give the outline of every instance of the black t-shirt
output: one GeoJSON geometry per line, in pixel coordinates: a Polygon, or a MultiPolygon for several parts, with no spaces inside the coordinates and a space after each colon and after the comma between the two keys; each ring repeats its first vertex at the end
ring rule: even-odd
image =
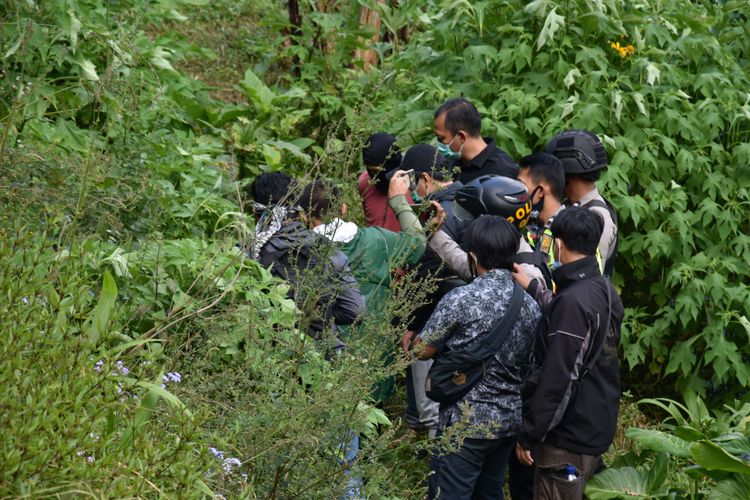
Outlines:
{"type": "Polygon", "coordinates": [[[460,171],[456,179],[464,184],[483,175],[499,175],[511,178],[516,180],[518,173],[518,169],[516,163],[507,153],[496,147],[495,140],[486,136],[484,139],[487,144],[486,148],[479,153],[475,158],[469,161],[461,160],[458,164],[460,171]]]}

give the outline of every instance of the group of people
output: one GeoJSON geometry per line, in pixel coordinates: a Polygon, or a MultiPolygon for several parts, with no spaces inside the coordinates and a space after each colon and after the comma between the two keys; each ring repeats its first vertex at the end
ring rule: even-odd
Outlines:
{"type": "MultiPolygon", "coordinates": [[[[551,139],[544,150],[516,161],[481,134],[481,115],[469,100],[455,97],[438,108],[433,119],[437,145],[416,144],[402,153],[394,136],[380,131],[366,139],[363,149],[364,171],[357,180],[367,223],[364,228],[346,220],[346,205],[340,203],[340,190],[333,182],[315,178],[296,193],[291,178],[280,172],[260,175],[250,186],[257,231],[248,254],[290,284],[291,293],[302,314],[301,327],[331,355],[345,348],[339,330],[363,321],[390,322],[386,309],[392,286],[406,273],[430,290],[422,305],[399,320],[404,332],[399,345],[414,358],[406,377],[408,426],[434,439],[460,426],[460,437],[450,452],[436,452],[431,458],[428,497],[450,499],[502,499],[506,469],[512,498],[582,499],[585,482],[604,465],[600,458],[614,439],[620,395],[617,350],[624,310],[617,292],[609,281],[615,262],[617,242],[617,214],[598,192],[596,182],[607,163],[607,152],[596,135],[584,130],[563,131],[551,139]],[[440,378],[448,365],[453,374],[440,378]]],[[[386,398],[391,388],[385,379],[374,397],[386,398]]]]}

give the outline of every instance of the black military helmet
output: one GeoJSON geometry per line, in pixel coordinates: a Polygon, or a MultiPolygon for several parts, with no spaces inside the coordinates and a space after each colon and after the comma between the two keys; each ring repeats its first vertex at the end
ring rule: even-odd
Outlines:
{"type": "Polygon", "coordinates": [[[527,188],[519,181],[498,175],[483,175],[466,184],[455,193],[455,200],[459,207],[475,218],[485,214],[502,216],[519,228],[524,227],[528,220],[531,209],[531,202],[527,188]]]}
{"type": "Polygon", "coordinates": [[[546,152],[555,156],[563,162],[565,174],[583,174],[598,171],[607,167],[607,153],[597,135],[586,130],[570,130],[558,134],[551,139],[546,147],[546,152]]]}

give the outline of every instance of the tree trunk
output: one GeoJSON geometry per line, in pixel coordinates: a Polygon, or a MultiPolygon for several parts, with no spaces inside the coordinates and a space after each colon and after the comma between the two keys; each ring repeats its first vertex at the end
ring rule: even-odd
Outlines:
{"type": "MultiPolygon", "coordinates": [[[[290,26],[285,44],[287,46],[297,45],[302,34],[302,20],[299,8],[299,4],[298,0],[288,0],[288,10],[290,26]]],[[[291,72],[297,77],[301,75],[300,60],[298,55],[293,55],[291,63],[291,72]]]]}
{"type": "MultiPolygon", "coordinates": [[[[368,26],[373,28],[374,34],[370,40],[370,44],[378,43],[381,39],[381,20],[377,11],[362,6],[360,9],[360,27],[368,26]]],[[[356,49],[354,58],[362,61],[364,69],[367,70],[372,66],[377,64],[378,60],[377,52],[373,49],[356,49]]],[[[376,0],[377,3],[384,3],[384,0],[376,0]]]]}

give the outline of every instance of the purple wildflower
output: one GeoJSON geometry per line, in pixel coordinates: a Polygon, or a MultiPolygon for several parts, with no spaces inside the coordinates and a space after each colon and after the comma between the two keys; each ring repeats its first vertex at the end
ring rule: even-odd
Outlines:
{"type": "Polygon", "coordinates": [[[101,372],[104,364],[104,362],[103,360],[98,360],[94,366],[94,370],[98,373],[101,372]]]}
{"type": "Polygon", "coordinates": [[[209,447],[209,452],[213,454],[216,457],[223,460],[224,458],[224,452],[213,447],[209,447]]]}
{"type": "Polygon", "coordinates": [[[232,471],[234,467],[238,467],[241,466],[241,462],[239,459],[235,458],[226,458],[223,462],[222,466],[225,473],[230,474],[232,471]]]}
{"type": "Polygon", "coordinates": [[[121,361],[117,361],[116,363],[116,367],[120,373],[120,374],[124,375],[128,375],[130,371],[128,367],[124,366],[123,362],[121,361]]]}

